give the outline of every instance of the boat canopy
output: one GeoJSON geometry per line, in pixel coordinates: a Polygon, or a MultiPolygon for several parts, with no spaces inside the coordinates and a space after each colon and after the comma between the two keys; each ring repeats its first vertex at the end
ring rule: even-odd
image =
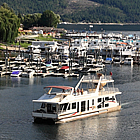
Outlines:
{"type": "Polygon", "coordinates": [[[19,71],[13,71],[12,74],[19,74],[21,72],[19,71]]]}
{"type": "Polygon", "coordinates": [[[44,86],[44,90],[46,88],[54,88],[66,90],[71,89],[74,87],[64,86],[46,86],[45,88],[44,86]]]}
{"type": "Polygon", "coordinates": [[[106,60],[111,61],[112,61],[112,58],[106,58],[106,60]]]}
{"type": "Polygon", "coordinates": [[[62,66],[61,69],[69,69],[69,66],[62,66]]]}

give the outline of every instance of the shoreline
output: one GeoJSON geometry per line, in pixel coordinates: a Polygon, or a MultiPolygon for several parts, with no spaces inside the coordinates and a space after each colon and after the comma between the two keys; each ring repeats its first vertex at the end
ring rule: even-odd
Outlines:
{"type": "Polygon", "coordinates": [[[123,25],[121,26],[126,25],[140,25],[140,23],[73,23],[65,22],[61,22],[63,23],[59,23],[59,25],[64,25],[69,24],[78,25],[76,24],[87,25],[85,24],[90,25],[92,25],[90,24],[95,25],[123,25]]]}

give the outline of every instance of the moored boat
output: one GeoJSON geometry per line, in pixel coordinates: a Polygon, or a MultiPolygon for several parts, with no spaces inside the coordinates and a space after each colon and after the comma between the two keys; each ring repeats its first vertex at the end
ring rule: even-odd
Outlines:
{"type": "Polygon", "coordinates": [[[124,64],[127,65],[133,65],[133,58],[132,57],[128,57],[124,59],[124,64]]]}
{"type": "Polygon", "coordinates": [[[12,77],[20,77],[22,73],[20,70],[14,70],[16,71],[12,71],[11,76],[12,77]]]}
{"type": "Polygon", "coordinates": [[[97,76],[90,76],[92,77],[87,76],[83,76],[75,87],[65,86],[48,86],[43,88],[49,90],[42,96],[37,100],[33,100],[34,108],[38,102],[41,106],[39,109],[33,109],[32,115],[34,119],[34,122],[38,122],[40,120],[47,120],[52,121],[55,123],[61,123],[71,121],[88,117],[101,114],[101,113],[105,113],[119,110],[121,109],[121,105],[120,104],[116,99],[116,95],[121,93],[118,88],[114,88],[114,81],[111,76],[105,76],[101,74],[97,74],[97,76]],[[55,89],[54,91],[52,90],[55,89]]]}

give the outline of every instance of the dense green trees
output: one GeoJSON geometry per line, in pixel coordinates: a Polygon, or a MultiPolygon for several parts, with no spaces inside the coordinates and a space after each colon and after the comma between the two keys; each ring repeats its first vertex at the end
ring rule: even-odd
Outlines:
{"type": "MultiPolygon", "coordinates": [[[[77,22],[83,22],[81,21],[90,22],[100,22],[98,21],[105,22],[116,22],[116,23],[120,22],[125,23],[123,22],[134,23],[139,23],[140,21],[140,4],[139,0],[93,0],[89,0],[90,3],[88,7],[85,7],[86,4],[81,5],[82,1],[84,3],[88,1],[86,0],[79,1],[67,0],[26,0],[22,1],[18,0],[1,0],[0,3],[1,4],[5,2],[12,8],[16,11],[16,14],[21,13],[22,15],[25,14],[25,15],[37,13],[43,13],[46,9],[49,10],[53,11],[55,13],[60,15],[62,21],[77,22]],[[92,2],[97,2],[93,4],[92,2]]],[[[38,23],[34,22],[33,25],[40,24],[38,23]]],[[[29,16],[26,20],[28,21],[29,16]]]]}
{"type": "Polygon", "coordinates": [[[21,23],[23,23],[25,29],[29,29],[27,28],[34,26],[38,26],[39,25],[39,21],[41,17],[42,14],[38,13],[33,13],[35,14],[31,14],[23,15],[25,16],[21,17],[22,21],[21,23]]]}
{"type": "Polygon", "coordinates": [[[15,38],[18,34],[18,29],[20,25],[20,23],[19,19],[15,14],[12,9],[8,7],[8,5],[4,3],[0,8],[0,40],[4,42],[13,42],[15,38]]]}
{"type": "Polygon", "coordinates": [[[41,16],[40,21],[40,26],[54,27],[57,27],[57,25],[60,21],[60,16],[59,15],[54,13],[53,11],[47,10],[46,11],[45,10],[41,16]]]}
{"type": "MultiPolygon", "coordinates": [[[[27,22],[31,23],[31,21],[29,21],[29,16],[33,21],[32,17],[34,16],[34,13],[40,13],[42,14],[46,9],[49,10],[53,11],[55,13],[60,15],[62,21],[75,22],[84,22],[82,21],[89,22],[100,22],[98,21],[105,22],[113,22],[117,23],[121,22],[122,23],[126,22],[131,23],[139,23],[140,21],[140,4],[139,0],[93,0],[89,0],[88,3],[90,2],[89,6],[85,7],[86,4],[81,5],[82,1],[84,3],[88,1],[86,0],[79,1],[67,0],[26,0],[22,1],[18,0],[1,0],[0,3],[1,4],[5,2],[15,11],[16,11],[16,14],[20,13],[28,16],[25,17],[25,27],[29,27],[30,25],[26,25],[28,24],[27,22]],[[92,2],[97,2],[93,4],[92,2]]],[[[34,21],[35,22],[32,22],[33,27],[35,25],[39,25],[39,21],[34,21]]]]}
{"type": "Polygon", "coordinates": [[[53,27],[57,27],[57,25],[60,21],[60,17],[59,15],[54,13],[53,11],[47,10],[42,13],[43,14],[38,13],[32,14],[28,14],[23,17],[23,22],[24,28],[28,28],[27,29],[30,27],[35,26],[40,26],[53,27]]]}

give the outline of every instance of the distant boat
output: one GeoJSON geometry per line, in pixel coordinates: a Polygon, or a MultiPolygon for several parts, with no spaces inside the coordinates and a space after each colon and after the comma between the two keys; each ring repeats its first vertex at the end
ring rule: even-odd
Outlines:
{"type": "Polygon", "coordinates": [[[11,73],[11,77],[20,77],[22,73],[21,71],[17,70],[16,70],[11,73]]]}
{"type": "Polygon", "coordinates": [[[93,28],[93,25],[89,25],[90,28],[93,28]]]}
{"type": "Polygon", "coordinates": [[[107,59],[103,62],[106,64],[111,64],[112,62],[112,58],[105,58],[107,59]]]}
{"type": "Polygon", "coordinates": [[[26,69],[25,72],[22,72],[21,76],[24,77],[30,78],[34,76],[35,72],[35,70],[31,69],[26,69]]]}
{"type": "Polygon", "coordinates": [[[120,57],[114,57],[113,60],[113,64],[121,64],[121,60],[120,57]]]}
{"type": "Polygon", "coordinates": [[[133,65],[133,58],[129,57],[128,57],[124,59],[124,64],[127,65],[133,65]]]}
{"type": "Polygon", "coordinates": [[[15,61],[20,61],[24,60],[24,57],[21,57],[19,54],[15,59],[15,61]]]}

